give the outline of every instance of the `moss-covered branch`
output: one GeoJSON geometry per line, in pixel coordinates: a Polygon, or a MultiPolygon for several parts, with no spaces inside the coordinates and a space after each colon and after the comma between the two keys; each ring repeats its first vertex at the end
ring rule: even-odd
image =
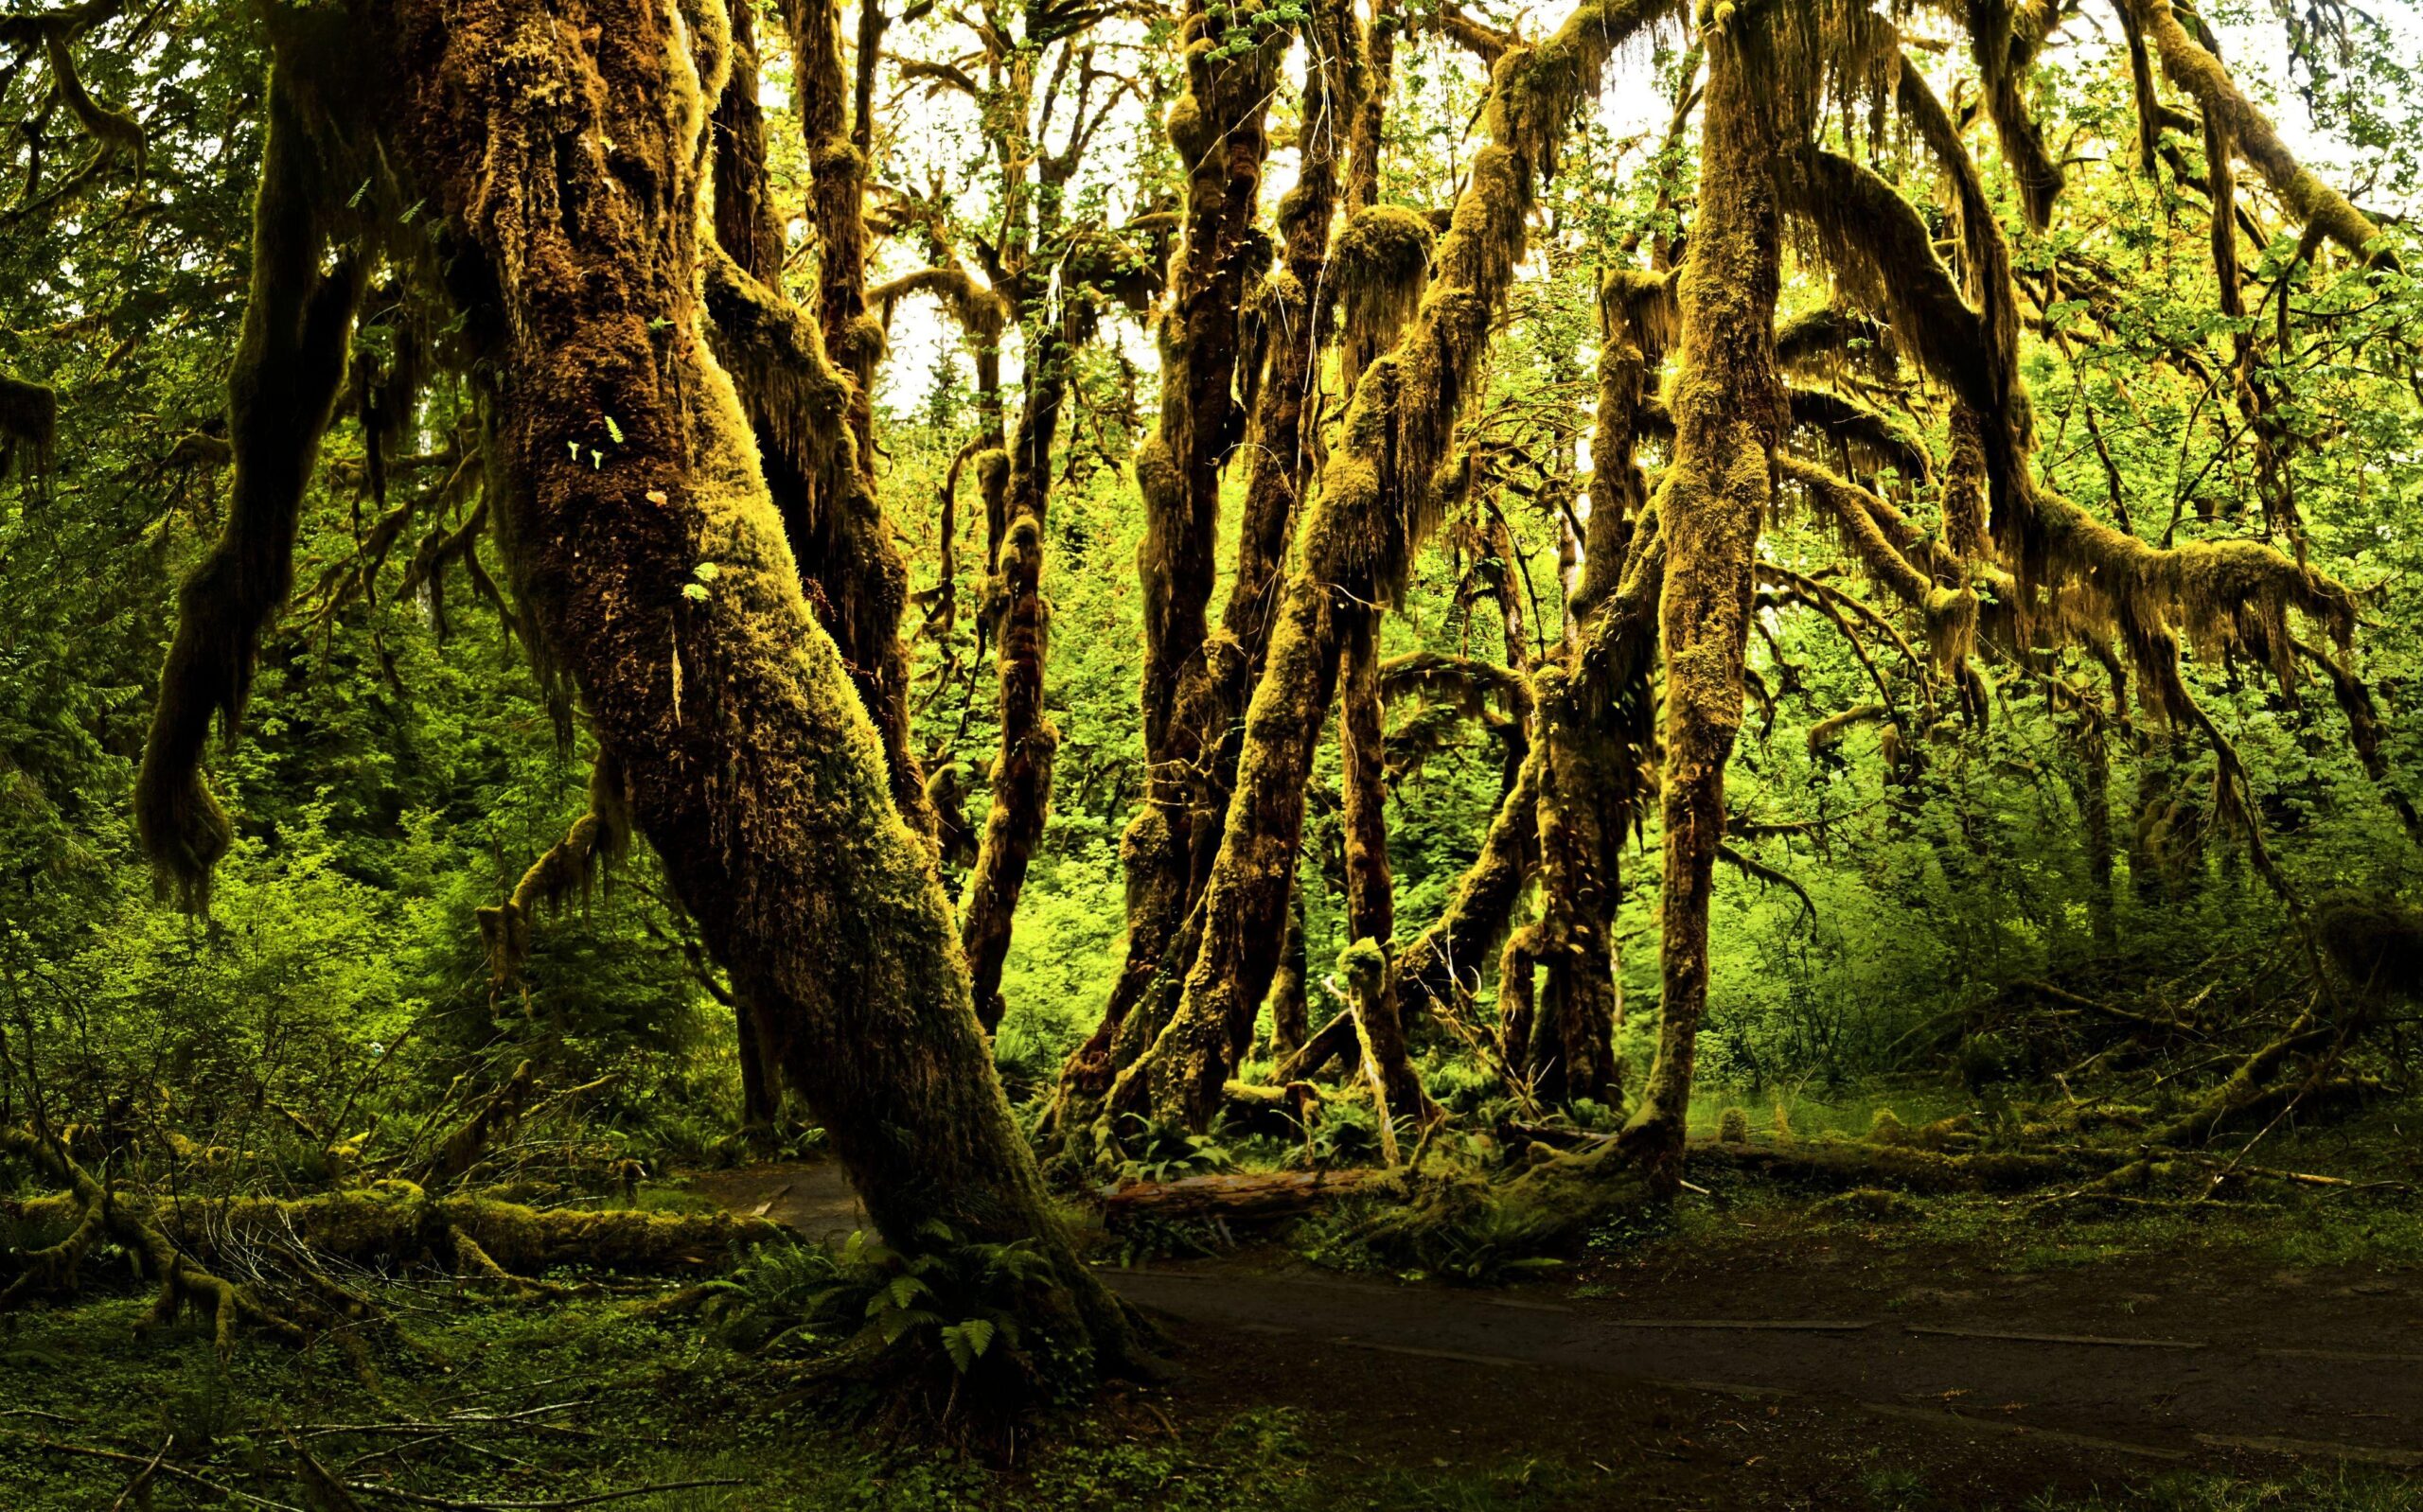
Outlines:
{"type": "Polygon", "coordinates": [[[229,414],[236,475],[227,522],[221,539],[181,589],[177,635],[168,654],[134,799],[138,835],[163,884],[191,908],[205,904],[210,872],[233,837],[229,819],[203,782],[199,766],[214,715],[232,737],[249,696],[259,637],[292,588],[292,557],[303,495],[345,372],[353,316],[363,288],[363,265],[354,255],[340,256],[331,272],[321,268],[330,231],[324,206],[343,201],[323,179],[316,151],[289,89],[273,77],[260,182],[254,207],[252,280],[240,341],[229,379],[229,414]]]}

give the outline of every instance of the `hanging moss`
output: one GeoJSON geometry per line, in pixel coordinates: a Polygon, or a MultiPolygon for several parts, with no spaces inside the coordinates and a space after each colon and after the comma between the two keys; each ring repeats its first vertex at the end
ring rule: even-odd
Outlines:
{"type": "Polygon", "coordinates": [[[1793,423],[1821,435],[1831,444],[1825,451],[1848,454],[1861,471],[1874,474],[1889,466],[1914,484],[1932,481],[1935,471],[1934,462],[1922,440],[1905,421],[1830,390],[1794,387],[1787,392],[1793,423]]]}
{"type": "Polygon", "coordinates": [[[51,387],[0,374],[0,474],[5,474],[13,463],[26,477],[38,478],[46,472],[57,429],[57,394],[51,387]]]}
{"type": "Polygon", "coordinates": [[[1783,370],[1836,380],[1854,370],[1887,382],[1899,375],[1899,365],[1889,328],[1863,311],[1837,303],[1817,307],[1778,324],[1776,334],[1777,363],[1783,370]]]}
{"type": "Polygon", "coordinates": [[[2195,97],[2206,114],[2220,119],[2229,139],[2262,174],[2290,214],[2361,257],[2386,268],[2396,268],[2399,261],[2392,249],[2379,245],[2380,229],[2336,190],[2298,163],[2280,139],[2267,117],[2245,98],[2220,62],[2184,28],[2169,0],[2119,0],[2120,7],[2152,45],[2172,81],[2195,97]]]}
{"type": "Polygon", "coordinates": [[[587,812],[526,870],[504,904],[477,909],[477,923],[489,953],[493,978],[500,987],[517,980],[529,957],[533,923],[542,912],[566,906],[575,899],[585,906],[598,879],[617,867],[628,850],[632,823],[621,775],[610,757],[601,754],[592,766],[587,812]]]}
{"type": "Polygon", "coordinates": [[[204,906],[211,870],[231,842],[230,821],[201,778],[200,762],[214,714],[231,739],[239,725],[251,687],[258,638],[292,588],[292,554],[302,499],[345,370],[351,324],[363,285],[362,264],[350,255],[322,272],[327,231],[321,207],[331,195],[289,92],[273,74],[260,182],[254,207],[252,279],[241,340],[231,372],[229,415],[237,474],[223,536],[181,588],[177,634],[168,654],[134,799],[138,835],[162,886],[190,909],[204,906]]]}
{"type": "Polygon", "coordinates": [[[2064,184],[2063,169],[2052,155],[2029,110],[2024,85],[2038,54],[2061,12],[2055,0],[1968,0],[1966,25],[1973,59],[1978,63],[1983,102],[2017,186],[2025,218],[2039,231],[2048,224],[2053,204],[2064,184]]]}
{"type": "Polygon", "coordinates": [[[1416,212],[1393,205],[1372,205],[1354,214],[1341,230],[1331,253],[1331,279],[1340,304],[1340,375],[1350,388],[1375,357],[1393,348],[1426,290],[1436,236],[1427,220],[1416,212]]]}
{"type": "Polygon", "coordinates": [[[138,182],[144,175],[148,143],[142,125],[132,114],[105,106],[92,98],[82,82],[70,53],[66,28],[55,26],[45,30],[44,38],[57,93],[86,133],[94,139],[102,160],[121,155],[131,158],[133,175],[138,182]]]}

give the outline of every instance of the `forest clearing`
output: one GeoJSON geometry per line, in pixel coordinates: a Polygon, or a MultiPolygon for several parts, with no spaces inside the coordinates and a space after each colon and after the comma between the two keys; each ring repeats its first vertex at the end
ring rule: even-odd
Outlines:
{"type": "Polygon", "coordinates": [[[2334,0],[0,0],[0,1508],[2423,1508],[2423,9],[2334,0]]]}

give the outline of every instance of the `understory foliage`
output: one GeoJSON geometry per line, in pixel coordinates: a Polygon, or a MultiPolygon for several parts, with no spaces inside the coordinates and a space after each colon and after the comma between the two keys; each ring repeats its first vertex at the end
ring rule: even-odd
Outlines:
{"type": "MultiPolygon", "coordinates": [[[[1687,1139],[1794,1169],[1863,1213],[1919,1192],[2064,1181],[2112,1196],[2211,1180],[2204,1146],[2405,1093],[2423,973],[2423,125],[2412,16],[2238,6],[1592,1],[1543,10],[1412,0],[947,9],[584,0],[563,27],[523,3],[88,4],[0,15],[0,1308],[58,1292],[123,1256],[156,1301],[287,1338],[373,1327],[374,1273],[445,1271],[533,1297],[572,1245],[632,1270],[727,1267],[677,1309],[774,1368],[880,1378],[938,1421],[1046,1402],[1151,1362],[1152,1337],[1081,1265],[1053,1195],[1213,1176],[1288,1191],[1375,1170],[1306,1240],[1321,1256],[1474,1284],[1512,1278],[1678,1187],[1687,1139]],[[831,1152],[867,1203],[870,1231],[836,1258],[647,1195],[676,1171],[831,1152]],[[1889,1081],[1911,1116],[1818,1141],[1788,1111],[1889,1081]]],[[[1142,1230],[1197,1249],[1231,1242],[1217,1212],[1142,1230]]]]}

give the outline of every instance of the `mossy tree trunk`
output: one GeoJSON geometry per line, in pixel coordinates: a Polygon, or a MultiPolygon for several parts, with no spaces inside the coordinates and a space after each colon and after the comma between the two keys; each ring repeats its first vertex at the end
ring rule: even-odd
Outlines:
{"type": "Polygon", "coordinates": [[[1221,732],[1179,716],[1180,688],[1204,660],[1214,579],[1221,470],[1243,433],[1237,381],[1247,287],[1259,239],[1254,233],[1267,142],[1264,119],[1278,63],[1274,41],[1226,56],[1227,26],[1200,4],[1191,6],[1181,29],[1188,88],[1167,114],[1169,137],[1185,175],[1182,230],[1160,323],[1161,400],[1158,429],[1138,449],[1134,470],[1145,510],[1145,536],[1137,552],[1145,628],[1141,706],[1146,772],[1143,800],[1123,836],[1127,927],[1126,961],[1105,1016],[1108,1024],[1123,1019],[1180,926],[1194,891],[1193,797],[1207,757],[1206,736],[1216,744],[1221,732]]]}
{"type": "Polygon", "coordinates": [[[1399,1008],[1394,970],[1386,953],[1394,950],[1395,905],[1386,821],[1384,720],[1376,641],[1380,616],[1377,610],[1357,610],[1344,631],[1340,731],[1344,794],[1343,816],[1348,936],[1353,943],[1369,941],[1381,953],[1367,983],[1357,988],[1354,998],[1371,1060],[1381,1079],[1388,1110],[1395,1115],[1425,1116],[1430,1104],[1410,1061],[1399,1008]]]}
{"type": "Polygon", "coordinates": [[[1161,812],[1168,833],[1130,833],[1127,846],[1183,847],[1186,869],[1182,893],[1173,900],[1160,870],[1148,872],[1153,891],[1140,898],[1131,865],[1126,961],[1102,1022],[1066,1064],[1046,1128],[1063,1143],[1090,1139],[1113,1079],[1151,1045],[1176,1000],[1175,992],[1155,992],[1166,974],[1183,975],[1200,935],[1195,912],[1220,843],[1242,746],[1240,715],[1264,665],[1283,564],[1313,452],[1307,419],[1317,411],[1319,355],[1327,342],[1334,301],[1324,295],[1329,240],[1339,191],[1337,122],[1351,114],[1359,85],[1360,50],[1345,0],[1318,0],[1306,29],[1320,65],[1310,76],[1298,183],[1278,206],[1281,261],[1245,305],[1235,376],[1247,413],[1248,467],[1233,575],[1219,627],[1198,642],[1196,654],[1178,662],[1170,746],[1191,751],[1181,813],[1161,812]]]}
{"type": "Polygon", "coordinates": [[[1623,1143],[1655,1183],[1678,1179],[1698,1030],[1708,1000],[1707,928],[1714,860],[1723,836],[1724,771],[1742,715],[1746,642],[1753,601],[1756,540],[1773,492],[1773,456],[1787,416],[1775,364],[1773,324],[1778,283],[1779,212],[1775,184],[1776,107],[1749,61],[1764,55],[1765,37],[1716,31],[1706,40],[1708,74],[1703,117],[1699,202],[1678,279],[1680,368],[1669,402],[1677,428],[1659,508],[1667,565],[1660,615],[1668,675],[1663,724],[1662,1011],[1656,1057],[1623,1143]]]}
{"type": "Polygon", "coordinates": [[[716,308],[719,360],[732,372],[757,437],[764,468],[811,605],[835,641],[884,743],[893,800],[913,829],[930,837],[937,829],[921,765],[910,745],[907,660],[898,627],[907,599],[907,569],[875,488],[869,392],[881,345],[879,327],[865,316],[859,177],[848,167],[858,162],[840,124],[848,84],[841,76],[837,37],[814,25],[821,8],[808,2],[793,12],[797,105],[810,134],[812,157],[841,182],[818,178],[812,199],[828,274],[813,320],[803,317],[785,291],[787,240],[769,180],[767,126],[755,97],[758,69],[753,25],[744,7],[733,21],[734,83],[715,107],[714,223],[716,240],[752,287],[716,308]],[[840,135],[839,158],[820,133],[840,135]],[[835,308],[856,311],[837,324],[835,308]]]}
{"type": "Polygon", "coordinates": [[[1635,536],[1643,529],[1649,501],[1636,456],[1642,405],[1671,335],[1672,289],[1665,276],[1618,269],[1604,279],[1601,294],[1601,341],[1585,554],[1570,608],[1578,627],[1588,633],[1604,623],[1622,633],[1616,643],[1586,633],[1560,663],[1543,667],[1536,677],[1537,739],[1546,749],[1537,782],[1538,916],[1509,942],[1501,989],[1500,1038],[1509,1069],[1544,1101],[1592,1100],[1612,1105],[1620,1099],[1620,1071],[1612,1044],[1621,1009],[1614,945],[1622,848],[1638,805],[1643,753],[1654,740],[1651,686],[1654,625],[1627,614],[1619,596],[1635,536]],[[1581,644],[1620,646],[1620,656],[1600,656],[1586,679],[1574,676],[1581,644]],[[1535,990],[1534,971],[1545,973],[1545,995],[1535,990]]]}
{"type": "Polygon", "coordinates": [[[1078,349],[1092,336],[1095,320],[1090,292],[1071,287],[1030,328],[1022,408],[1008,461],[993,564],[994,633],[998,668],[999,747],[993,764],[987,823],[960,899],[961,927],[979,1017],[987,1032],[997,1029],[1006,1007],[999,991],[1018,898],[1048,814],[1059,733],[1044,704],[1051,609],[1042,587],[1052,459],[1078,349]]]}
{"type": "Polygon", "coordinates": [[[137,833],[163,886],[197,909],[205,902],[211,870],[233,840],[232,823],[202,778],[200,763],[215,716],[230,735],[239,726],[251,690],[260,635],[292,589],[293,549],[303,501],[342,380],[366,270],[362,255],[343,250],[325,273],[323,262],[347,217],[312,140],[304,81],[274,77],[269,89],[268,126],[253,217],[253,265],[240,341],[229,377],[229,418],[236,476],[222,536],[179,590],[177,632],[167,657],[135,794],[137,833]]]}
{"type": "Polygon", "coordinates": [[[1490,144],[1477,152],[1448,234],[1439,246],[1431,289],[1396,348],[1362,374],[1337,447],[1325,466],[1319,500],[1303,523],[1301,566],[1288,582],[1271,639],[1267,666],[1247,711],[1245,751],[1203,906],[1202,938],[1175,1012],[1144,1059],[1122,1073],[1112,1103],[1142,1102],[1200,1128],[1216,1113],[1276,966],[1290,883],[1300,846],[1305,782],[1336,679],[1344,608],[1392,600],[1401,588],[1408,560],[1437,521],[1435,482],[1520,256],[1539,176],[1552,170],[1570,116],[1595,89],[1608,55],[1663,6],[1584,3],[1550,39],[1501,60],[1483,114],[1490,144]]]}
{"type": "Polygon", "coordinates": [[[489,475],[512,521],[516,573],[549,646],[577,683],[604,747],[626,776],[634,818],[788,1077],[824,1124],[875,1225],[893,1241],[914,1247],[932,1221],[969,1239],[1040,1241],[1052,1274],[1031,1298],[1033,1344],[1067,1350],[1071,1366],[1116,1363],[1131,1351],[1125,1315],[1070,1252],[994,1074],[930,853],[893,807],[881,743],[831,638],[809,610],[738,399],[700,336],[696,234],[707,108],[725,81],[727,33],[716,4],[683,12],[646,0],[576,0],[569,10],[489,0],[385,0],[352,32],[394,94],[376,106],[385,153],[443,215],[465,251],[451,286],[464,290],[494,422],[489,475]],[[568,440],[601,450],[602,461],[568,455],[568,440]]]}
{"type": "Polygon", "coordinates": [[[1539,915],[1509,952],[1510,960],[1519,954],[1526,976],[1535,965],[1545,973],[1545,990],[1534,1008],[1525,981],[1523,1033],[1518,1041],[1508,1024],[1508,1059],[1543,1102],[1564,1103],[1585,1099],[1611,1105],[1621,1099],[1612,1040],[1618,1006],[1613,972],[1613,926],[1618,889],[1614,860],[1632,808],[1630,792],[1615,785],[1630,781],[1632,764],[1613,757],[1610,733],[1601,730],[1563,666],[1543,667],[1535,679],[1541,738],[1548,751],[1537,803],[1539,915]]]}

